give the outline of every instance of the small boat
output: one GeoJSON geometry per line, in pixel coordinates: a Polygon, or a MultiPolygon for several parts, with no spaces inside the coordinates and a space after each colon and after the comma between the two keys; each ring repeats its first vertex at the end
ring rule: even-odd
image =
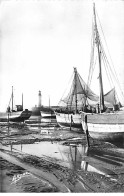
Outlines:
{"type": "Polygon", "coordinates": [[[123,140],[124,142],[124,111],[122,106],[118,98],[117,93],[117,89],[114,87],[119,85],[115,85],[116,80],[118,83],[117,77],[118,76],[114,74],[114,67],[111,68],[107,57],[104,50],[100,32],[98,31],[97,16],[99,14],[96,14],[95,4],[94,3],[93,10],[93,14],[94,18],[93,23],[92,47],[91,63],[90,65],[88,81],[89,86],[91,85],[90,84],[94,68],[93,68],[95,61],[93,60],[96,53],[98,62],[99,74],[98,78],[99,80],[99,86],[100,92],[94,108],[94,112],[90,113],[82,112],[82,126],[84,131],[88,130],[90,136],[93,138],[101,140],[109,141],[113,141],[117,140],[118,141],[123,140]],[[113,85],[112,89],[110,89],[108,93],[104,94],[104,88],[103,83],[107,81],[103,80],[103,66],[104,64],[107,74],[106,72],[107,77],[110,73],[109,79],[111,82],[111,86],[113,85]],[[114,76],[114,78],[112,81],[112,76],[114,76]]]}
{"type": "Polygon", "coordinates": [[[43,118],[56,118],[55,114],[51,107],[47,107],[43,106],[42,107],[40,111],[42,119],[43,118]]]}
{"type": "Polygon", "coordinates": [[[12,87],[12,93],[10,101],[11,102],[12,100],[12,106],[10,109],[10,102],[9,105],[6,112],[0,112],[0,122],[10,122],[8,121],[13,122],[23,122],[28,119],[29,119],[32,113],[32,112],[27,109],[23,110],[23,94],[22,97],[22,105],[16,105],[14,109],[13,100],[13,96],[14,98],[13,91],[13,85],[12,87]]]}
{"type": "Polygon", "coordinates": [[[87,108],[85,106],[86,98],[86,94],[91,100],[91,96],[94,101],[97,100],[98,96],[94,94],[81,77],[79,73],[77,72],[77,68],[74,67],[74,71],[73,75],[70,89],[68,95],[61,99],[59,103],[59,110],[58,108],[55,112],[57,123],[62,127],[67,127],[71,129],[73,131],[81,131],[82,133],[82,126],[81,111],[85,111],[87,109],[87,111],[90,111],[90,108],[87,108]]]}
{"type": "Polygon", "coordinates": [[[42,106],[40,112],[42,118],[46,118],[51,119],[51,118],[55,119],[56,117],[54,111],[50,105],[50,97],[49,100],[49,106],[42,106]]]}

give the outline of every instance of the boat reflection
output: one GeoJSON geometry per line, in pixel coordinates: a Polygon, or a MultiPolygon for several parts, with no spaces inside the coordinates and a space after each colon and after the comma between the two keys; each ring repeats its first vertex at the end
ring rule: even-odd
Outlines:
{"type": "Polygon", "coordinates": [[[99,149],[95,147],[89,148],[86,146],[79,144],[80,145],[73,144],[67,145],[63,145],[58,142],[52,142],[42,142],[31,144],[25,144],[17,145],[11,144],[10,146],[10,150],[13,151],[18,151],[32,155],[34,155],[40,157],[44,157],[44,155],[47,159],[57,163],[65,167],[67,167],[73,170],[73,172],[81,171],[81,170],[89,172],[94,172],[115,179],[116,175],[113,170],[112,168],[116,166],[116,167],[121,166],[124,164],[124,154],[122,153],[123,149],[120,149],[121,153],[117,153],[119,152],[119,148],[116,148],[117,150],[116,154],[114,149],[114,151],[106,151],[106,149],[99,149]]]}
{"type": "Polygon", "coordinates": [[[111,180],[116,180],[116,174],[113,172],[112,167],[115,166],[122,166],[122,165],[124,162],[124,156],[110,152],[109,153],[104,150],[99,150],[95,148],[88,148],[87,146],[81,145],[76,146],[76,145],[74,146],[69,146],[68,149],[69,147],[68,153],[66,152],[63,153],[67,154],[68,154],[68,161],[70,162],[70,168],[73,169],[74,172],[82,170],[85,171],[90,172],[94,172],[111,178],[111,180]]]}

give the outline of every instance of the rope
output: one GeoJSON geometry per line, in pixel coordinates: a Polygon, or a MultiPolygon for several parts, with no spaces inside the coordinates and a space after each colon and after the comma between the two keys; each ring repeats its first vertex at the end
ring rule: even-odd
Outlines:
{"type": "MultiPolygon", "coordinates": [[[[118,79],[117,74],[115,70],[115,68],[110,54],[107,43],[105,37],[101,24],[98,16],[97,11],[96,13],[101,29],[105,42],[109,56],[109,58],[110,58],[113,69],[111,69],[111,66],[110,68],[113,75],[117,83],[119,88],[120,88],[121,93],[124,99],[124,95],[120,85],[120,83],[118,79]]],[[[109,61],[108,64],[110,66],[109,61]]]]}
{"type": "Polygon", "coordinates": [[[102,56],[101,55],[102,59],[106,73],[108,80],[110,84],[110,87],[114,86],[115,83],[115,81],[120,90],[122,95],[123,95],[124,98],[123,90],[122,92],[121,87],[118,79],[117,74],[114,67],[110,54],[108,48],[106,40],[104,34],[99,18],[97,12],[96,13],[97,17],[99,22],[99,24],[103,37],[104,38],[108,53],[113,67],[111,68],[110,64],[104,51],[104,48],[102,44],[101,39],[97,28],[97,32],[96,33],[94,30],[94,21],[92,21],[92,32],[93,30],[91,41],[91,52],[89,73],[87,85],[90,86],[93,74],[94,68],[95,70],[96,60],[98,59],[95,59],[95,64],[94,62],[95,54],[94,56],[95,52],[95,48],[96,34],[97,33],[97,37],[99,42],[100,47],[102,56]]]}
{"type": "Polygon", "coordinates": [[[94,58],[94,44],[95,46],[94,37],[94,29],[93,18],[92,21],[92,30],[91,43],[91,48],[90,61],[90,65],[88,79],[87,84],[89,87],[91,82],[93,70],[93,64],[94,60],[93,62],[94,58]]]}
{"type": "MultiPolygon", "coordinates": [[[[67,91],[67,88],[66,88],[58,104],[58,107],[61,101],[62,101],[66,91],[67,91]]],[[[73,73],[69,81],[67,87],[72,80],[73,77],[74,79],[74,73],[73,73]]]]}

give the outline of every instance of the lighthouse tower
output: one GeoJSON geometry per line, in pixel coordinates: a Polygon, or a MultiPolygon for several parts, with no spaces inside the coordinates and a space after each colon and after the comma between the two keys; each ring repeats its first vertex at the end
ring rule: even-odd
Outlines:
{"type": "Polygon", "coordinates": [[[41,91],[39,91],[38,96],[38,107],[41,107],[41,91]]]}

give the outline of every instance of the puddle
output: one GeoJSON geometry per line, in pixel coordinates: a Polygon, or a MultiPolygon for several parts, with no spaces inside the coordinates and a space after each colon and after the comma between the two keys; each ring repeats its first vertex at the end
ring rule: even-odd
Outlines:
{"type": "Polygon", "coordinates": [[[77,146],[66,146],[62,145],[57,142],[37,142],[33,144],[29,144],[13,145],[12,144],[3,148],[12,151],[21,152],[40,157],[47,157],[51,158],[65,166],[71,168],[73,168],[73,164],[75,161],[76,165],[76,169],[80,169],[82,156],[82,147],[81,145],[77,146]]]}
{"type": "Polygon", "coordinates": [[[124,162],[124,156],[120,157],[118,156],[120,155],[115,156],[115,154],[109,153],[102,152],[96,149],[88,149],[87,146],[84,146],[80,144],[78,145],[74,145],[65,146],[67,145],[62,145],[58,142],[39,142],[32,144],[11,145],[10,145],[3,148],[11,151],[20,152],[21,152],[25,153],[39,157],[44,157],[63,166],[67,167],[74,170],[74,171],[81,170],[90,172],[94,172],[111,178],[111,180],[116,180],[115,175],[116,174],[112,171],[111,166],[121,166],[124,162]]]}

